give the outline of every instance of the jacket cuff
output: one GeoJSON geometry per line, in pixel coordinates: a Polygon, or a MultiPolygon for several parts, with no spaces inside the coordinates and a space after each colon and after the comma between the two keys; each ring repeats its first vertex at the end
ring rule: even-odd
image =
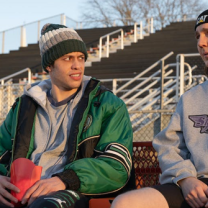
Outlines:
{"type": "Polygon", "coordinates": [[[55,176],[59,177],[66,186],[66,189],[77,191],[79,189],[80,185],[80,181],[77,175],[73,170],[69,169],[62,172],[58,173],[52,175],[52,177],[56,177],[55,176]]]}

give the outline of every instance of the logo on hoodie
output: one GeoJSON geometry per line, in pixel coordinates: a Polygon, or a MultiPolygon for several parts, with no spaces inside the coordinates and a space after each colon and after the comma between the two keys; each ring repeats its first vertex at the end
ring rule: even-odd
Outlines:
{"type": "Polygon", "coordinates": [[[189,119],[194,122],[194,125],[192,125],[196,128],[201,128],[200,133],[208,133],[208,115],[192,115],[188,117],[190,118],[189,119]]]}
{"type": "Polygon", "coordinates": [[[92,116],[88,114],[86,120],[84,124],[84,127],[83,132],[87,131],[87,129],[91,126],[92,122],[92,116]]]}

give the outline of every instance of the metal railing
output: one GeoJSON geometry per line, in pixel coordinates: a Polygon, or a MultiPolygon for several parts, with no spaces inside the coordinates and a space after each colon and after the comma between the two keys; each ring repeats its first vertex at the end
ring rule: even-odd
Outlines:
{"type": "MultiPolygon", "coordinates": [[[[116,42],[116,43],[120,42],[120,49],[124,49],[124,33],[123,29],[119,29],[117,30],[107,34],[100,37],[99,42],[99,58],[102,58],[103,54],[103,50],[106,50],[106,56],[104,57],[109,57],[110,49],[109,51],[110,46],[116,42]],[[118,36],[117,40],[113,40],[115,39],[110,40],[110,36],[111,36],[118,33],[121,36],[118,36]],[[106,39],[106,41],[104,45],[103,44],[103,40],[106,39]]],[[[153,33],[153,18],[150,18],[147,25],[144,27],[143,28],[142,20],[138,26],[138,23],[136,22],[134,23],[133,40],[134,41],[131,41],[136,43],[138,41],[138,37],[139,39],[143,39],[144,35],[148,35],[151,33],[153,33]],[[139,26],[139,30],[138,27],[139,26]],[[144,32],[145,31],[147,32],[144,32]]]]}
{"type": "Polygon", "coordinates": [[[49,22],[52,22],[56,24],[61,24],[69,26],[67,27],[75,28],[78,26],[78,22],[68,17],[67,18],[64,14],[61,14],[46,18],[36,21],[26,24],[16,27],[6,30],[0,32],[0,46],[1,50],[0,53],[7,53],[12,49],[18,49],[19,47],[23,47],[27,46],[27,43],[37,43],[39,39],[40,35],[40,30],[43,25],[49,22]],[[15,32],[15,37],[14,35],[15,32]]]}
{"type": "Polygon", "coordinates": [[[4,85],[5,81],[6,80],[10,79],[27,71],[28,71],[28,83],[31,83],[31,78],[32,74],[31,73],[31,69],[30,68],[26,68],[24,69],[23,69],[18,72],[12,74],[8,76],[4,77],[0,79],[1,85],[4,85]]]}
{"type": "MultiPolygon", "coordinates": [[[[183,58],[179,59],[178,57],[189,57],[198,56],[198,54],[182,54],[177,55],[177,62],[165,65],[164,63],[166,59],[170,57],[174,53],[172,51],[161,59],[133,78],[129,79],[112,79],[112,88],[114,93],[119,95],[121,99],[123,99],[127,106],[129,111],[135,110],[154,109],[163,109],[171,103],[177,103],[179,98],[181,95],[181,86],[183,86],[183,92],[198,84],[199,82],[203,82],[207,78],[204,76],[196,76],[192,74],[193,70],[197,69],[197,65],[190,66],[190,64],[186,63],[183,58]],[[117,83],[121,81],[128,81],[119,88],[117,83]],[[144,77],[149,72],[153,70],[152,74],[148,76],[144,77]],[[155,71],[155,67],[159,66],[161,67],[159,70],[155,71]],[[172,67],[176,68],[173,71],[172,67]],[[170,67],[171,69],[167,71],[170,67]],[[174,75],[172,74],[177,73],[174,75]]],[[[111,80],[102,80],[104,82],[111,80]]]]}
{"type": "MultiPolygon", "coordinates": [[[[152,88],[155,84],[160,82],[161,77],[159,76],[161,72],[159,69],[158,71],[147,77],[143,76],[143,77],[138,76],[136,80],[133,81],[137,81],[140,83],[132,88],[126,88],[132,83],[133,78],[126,78],[106,79],[100,79],[101,82],[105,85],[105,84],[109,86],[109,87],[115,95],[121,93],[122,93],[121,98],[124,99],[132,93],[138,91],[137,93],[127,100],[126,99],[126,104],[130,103],[131,101],[135,99],[136,96],[142,94],[142,92],[152,88]],[[142,87],[149,82],[150,82],[147,87],[142,87]],[[126,85],[125,89],[123,86],[126,85]],[[111,83],[110,85],[107,83],[111,83]]],[[[188,70],[188,71],[184,73],[185,74],[183,75],[188,77],[184,80],[189,82],[188,83],[187,85],[182,84],[184,88],[183,91],[187,91],[189,89],[188,86],[192,87],[193,83],[193,79],[202,80],[201,82],[203,82],[203,80],[207,80],[207,77],[204,75],[192,75],[192,71],[198,66],[194,65],[192,68],[188,63],[184,63],[184,66],[186,66],[188,70]]],[[[180,89],[180,73],[177,73],[180,68],[180,63],[173,63],[171,64],[166,64],[165,69],[169,67],[176,67],[177,74],[175,75],[177,76],[166,76],[165,75],[164,80],[174,79],[176,83],[177,88],[176,89],[176,96],[177,98],[181,96],[179,93],[180,89]]],[[[168,75],[172,72],[172,70],[167,74],[168,75]]]]}
{"type": "MultiPolygon", "coordinates": [[[[158,115],[156,111],[161,110],[163,111],[168,110],[172,111],[175,107],[178,101],[178,97],[180,97],[181,81],[182,83],[184,92],[196,85],[203,82],[208,79],[203,75],[196,75],[192,74],[198,69],[197,65],[201,65],[195,59],[192,64],[185,62],[185,58],[178,58],[179,56],[188,58],[188,57],[192,58],[200,56],[197,54],[183,54],[177,55],[177,62],[170,64],[164,64],[164,61],[174,53],[171,52],[148,68],[134,78],[116,79],[102,79],[101,82],[107,85],[111,82],[113,92],[123,99],[127,106],[134,131],[137,132],[142,130],[146,126],[151,125],[159,119],[163,119],[158,115]],[[159,66],[162,68],[155,70],[153,66],[157,67],[159,66]],[[131,114],[135,111],[137,111],[141,113],[131,114]],[[152,113],[148,114],[147,111],[150,111],[151,109],[152,113]],[[151,75],[149,75],[151,69],[153,70],[151,75]],[[173,69],[174,66],[177,70],[173,69]]],[[[31,74],[30,70],[27,68],[19,72],[1,79],[0,92],[0,117],[4,119],[16,97],[20,96],[23,92],[23,86],[27,83],[21,84],[13,84],[10,79],[15,76],[28,70],[28,74],[31,74]],[[4,81],[9,80],[7,83],[4,81]]],[[[28,81],[31,82],[31,75],[28,76],[28,81]]]]}
{"type": "MultiPolygon", "coordinates": [[[[19,48],[20,47],[24,47],[29,43],[37,43],[40,36],[40,29],[45,23],[49,22],[53,22],[53,23],[66,25],[71,28],[80,29],[84,28],[83,27],[83,23],[87,23],[86,25],[90,25],[91,24],[87,24],[94,21],[77,21],[73,19],[68,17],[64,14],[58,14],[60,15],[55,15],[51,17],[46,18],[36,21],[29,23],[16,27],[2,31],[0,31],[0,53],[7,53],[11,50],[15,50],[19,48]],[[10,41],[11,37],[13,41],[10,41]],[[27,35],[31,33],[29,36],[27,35]],[[15,37],[14,35],[15,32],[15,37]]],[[[157,18],[156,16],[147,19],[147,25],[142,29],[148,31],[153,34],[154,29],[153,22],[153,18],[157,18]]],[[[178,21],[185,21],[195,19],[190,13],[187,19],[187,15],[183,15],[183,17],[179,19],[178,18],[178,14],[175,19],[178,21]]],[[[134,33],[134,39],[136,42],[136,33],[134,33]]],[[[141,22],[140,23],[140,29],[143,26],[141,22]]],[[[140,32],[140,40],[142,36],[140,32]]]]}
{"type": "MultiPolygon", "coordinates": [[[[52,22],[58,24],[62,24],[72,28],[78,29],[82,28],[81,24],[79,22],[72,19],[68,17],[63,14],[59,14],[61,15],[58,15],[36,21],[16,27],[0,32],[0,46],[1,50],[0,53],[7,53],[12,49],[16,49],[16,50],[20,47],[26,47],[28,43],[37,43],[39,39],[40,35],[40,30],[43,25],[48,22],[52,22]],[[14,32],[17,35],[13,36],[14,32]],[[12,42],[9,40],[12,38],[12,42]]],[[[142,22],[140,22],[140,26],[139,24],[140,29],[138,29],[138,23],[134,23],[134,42],[137,42],[138,36],[138,31],[139,33],[139,39],[142,39],[145,33],[144,30],[148,33],[153,33],[153,18],[149,18],[147,22],[147,25],[143,27],[142,22]]],[[[107,51],[106,53],[108,58],[109,54],[109,46],[113,43],[110,43],[109,36],[113,34],[118,33],[116,31],[111,34],[108,34],[100,38],[100,42],[105,37],[107,37],[107,45],[106,43],[107,51]]],[[[123,49],[123,41],[124,33],[122,30],[121,35],[120,39],[121,41],[121,49],[123,49]]],[[[100,52],[102,49],[102,42],[100,45],[100,52]]]]}
{"type": "MultiPolygon", "coordinates": [[[[195,53],[193,54],[178,54],[176,58],[177,68],[177,77],[180,77],[180,79],[177,79],[177,83],[179,87],[180,84],[180,90],[176,92],[179,94],[177,96],[179,100],[179,98],[184,92],[184,67],[188,65],[185,64],[185,57],[189,57],[200,56],[200,54],[199,53],[195,53]]],[[[190,67],[189,70],[190,72],[190,67]]],[[[191,73],[190,74],[191,76],[191,73]]]]}
{"type": "MultiPolygon", "coordinates": [[[[161,63],[161,61],[166,59],[170,57],[173,53],[174,52],[171,52],[165,56],[158,61],[153,64],[145,70],[132,79],[128,82],[118,89],[117,89],[115,93],[117,94],[118,93],[122,90],[129,86],[131,84],[139,78],[141,77],[148,72],[161,63]]],[[[120,98],[125,98],[125,93],[124,95],[120,98]]]]}
{"type": "Polygon", "coordinates": [[[123,29],[119,29],[115,31],[107,34],[103,36],[100,37],[99,42],[99,58],[102,58],[102,52],[103,48],[106,48],[106,57],[109,57],[109,52],[110,40],[110,36],[114,34],[119,33],[121,34],[121,37],[119,38],[121,42],[121,49],[125,48],[124,47],[124,42],[123,44],[124,39],[123,38],[124,34],[123,29]],[[102,43],[104,38],[107,38],[107,41],[105,45],[103,47],[102,43]]]}
{"type": "MultiPolygon", "coordinates": [[[[183,85],[185,91],[205,80],[206,80],[205,76],[193,76],[192,72],[198,67],[195,65],[191,67],[188,63],[185,63],[183,59],[181,59],[182,63],[176,63],[165,65],[164,62],[165,59],[161,59],[161,69],[153,73],[148,79],[144,80],[133,88],[120,97],[123,99],[126,98],[133,93],[135,93],[129,98],[123,101],[127,104],[131,122],[134,133],[138,132],[142,132],[142,128],[146,128],[158,122],[160,123],[160,129],[161,131],[164,127],[162,123],[164,119],[161,115],[155,112],[151,114],[132,114],[132,111],[138,110],[139,111],[155,111],[162,110],[160,111],[168,110],[166,111],[174,110],[178,101],[178,92],[180,88],[178,80],[182,80],[182,82],[187,84],[183,85]],[[179,71],[183,71],[183,76],[177,72],[176,71],[176,76],[167,77],[174,72],[172,69],[166,72],[169,67],[176,67],[179,72],[178,64],[179,65],[184,67],[179,71]],[[140,95],[148,89],[150,93],[137,100],[137,102],[131,106],[128,106],[128,103],[135,99],[140,95]],[[152,87],[160,81],[160,87],[152,87]],[[142,89],[139,92],[135,92],[138,88],[142,89]],[[187,67],[187,71],[184,70],[185,66],[187,67]],[[158,74],[161,76],[157,79],[158,74]],[[168,79],[168,81],[164,82],[165,79],[168,79]],[[142,87],[145,85],[146,83],[146,87],[142,87]],[[151,82],[147,82],[151,80],[151,82]]],[[[185,56],[189,56],[184,54],[183,54],[185,56]]]]}

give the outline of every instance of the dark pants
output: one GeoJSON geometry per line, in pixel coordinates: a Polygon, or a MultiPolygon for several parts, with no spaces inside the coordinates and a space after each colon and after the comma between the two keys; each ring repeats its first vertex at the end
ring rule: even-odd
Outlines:
{"type": "MultiPolygon", "coordinates": [[[[167,183],[169,184],[157,185],[152,187],[154,188],[161,192],[166,199],[168,203],[169,207],[170,208],[191,208],[191,207],[186,201],[184,198],[181,188],[176,185],[177,184],[171,183],[167,183]]],[[[202,179],[198,179],[200,180],[206,184],[208,185],[208,178],[204,178],[202,179]]]]}
{"type": "MultiPolygon", "coordinates": [[[[64,191],[59,191],[49,195],[39,197],[29,206],[23,206],[26,208],[88,208],[89,206],[89,198],[77,192],[68,190],[62,190],[64,191]]],[[[0,204],[0,208],[8,208],[10,207],[0,204]]]]}

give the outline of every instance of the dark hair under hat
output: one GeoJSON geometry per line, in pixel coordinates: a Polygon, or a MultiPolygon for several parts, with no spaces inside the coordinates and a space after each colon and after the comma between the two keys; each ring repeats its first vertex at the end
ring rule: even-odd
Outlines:
{"type": "Polygon", "coordinates": [[[47,71],[46,67],[49,66],[54,63],[55,60],[68,53],[75,52],[82,52],[85,56],[85,60],[87,60],[88,54],[87,55],[87,50],[85,44],[81,38],[75,30],[65,27],[67,26],[56,24],[52,24],[48,23],[43,26],[43,27],[41,31],[41,36],[39,40],[39,45],[41,58],[42,66],[45,71],[47,71]]]}
{"type": "Polygon", "coordinates": [[[197,20],[195,26],[195,31],[197,27],[202,24],[207,23],[208,23],[208,10],[206,10],[202,12],[197,18],[197,20]]]}

